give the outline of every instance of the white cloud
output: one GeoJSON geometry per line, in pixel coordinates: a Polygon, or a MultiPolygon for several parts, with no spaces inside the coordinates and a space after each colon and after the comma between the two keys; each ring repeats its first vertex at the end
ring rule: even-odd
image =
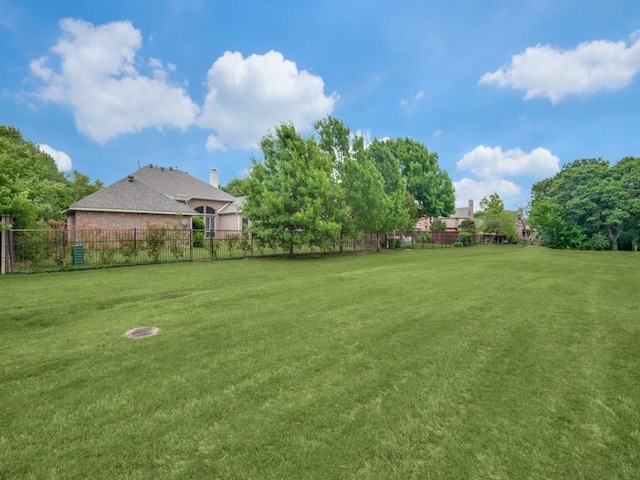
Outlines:
{"type": "Polygon", "coordinates": [[[467,206],[469,198],[474,200],[474,210],[478,209],[480,204],[480,200],[496,192],[506,204],[509,199],[518,197],[522,191],[521,187],[508,180],[502,179],[486,179],[479,181],[468,178],[464,178],[460,180],[453,182],[456,199],[456,206],[459,207],[467,206]]]}
{"type": "Polygon", "coordinates": [[[153,78],[157,79],[164,82],[167,78],[167,72],[163,66],[160,60],[153,58],[149,58],[149,66],[152,70],[152,74],[153,78]]]}
{"type": "Polygon", "coordinates": [[[225,146],[240,148],[250,148],[256,146],[262,137],[281,123],[291,123],[299,130],[311,129],[313,122],[331,113],[338,98],[336,93],[325,96],[323,79],[304,70],[299,70],[294,62],[285,59],[280,52],[271,51],[263,55],[254,54],[244,58],[240,52],[226,52],[214,62],[207,74],[208,91],[202,113],[197,122],[201,127],[214,130],[216,134],[210,136],[207,142],[208,147],[218,148],[225,146]]]}
{"type": "Polygon", "coordinates": [[[516,199],[522,192],[522,188],[514,182],[504,177],[518,177],[541,178],[551,176],[559,171],[559,158],[546,149],[539,147],[528,153],[518,148],[503,151],[501,147],[490,147],[479,145],[471,151],[465,154],[457,163],[457,169],[471,172],[475,178],[466,178],[453,182],[456,192],[456,205],[461,206],[466,206],[468,199],[473,199],[477,208],[481,199],[497,192],[506,204],[511,200],[516,199]]]}
{"type": "Polygon", "coordinates": [[[206,149],[209,151],[214,151],[218,150],[221,151],[225,151],[229,150],[225,146],[219,139],[219,138],[214,135],[208,135],[206,145],[206,149]]]}
{"type": "Polygon", "coordinates": [[[539,147],[527,153],[518,148],[503,151],[501,147],[488,147],[480,144],[473,150],[465,154],[457,163],[457,169],[470,171],[477,177],[482,179],[497,178],[504,176],[518,176],[541,177],[552,175],[559,171],[559,158],[546,149],[539,147]]]}
{"type": "Polygon", "coordinates": [[[54,160],[57,166],[59,171],[64,172],[69,172],[72,168],[72,161],[69,155],[64,152],[55,149],[46,144],[38,144],[39,149],[43,152],[51,156],[54,160]]]}
{"type": "Polygon", "coordinates": [[[493,72],[487,72],[480,79],[480,84],[495,84],[499,86],[527,90],[524,98],[547,97],[553,104],[569,95],[575,94],[580,95],[591,94],[604,89],[615,91],[628,86],[640,69],[640,39],[635,38],[635,31],[632,37],[636,41],[629,46],[624,42],[615,42],[600,40],[582,43],[572,50],[565,50],[549,45],[539,45],[528,48],[523,52],[513,56],[509,64],[493,72]]]}
{"type": "Polygon", "coordinates": [[[154,78],[142,75],[136,70],[136,53],[141,45],[141,33],[128,21],[114,22],[98,26],[81,20],[65,19],[60,22],[63,36],[51,50],[59,61],[58,69],[49,66],[50,58],[44,57],[31,61],[31,72],[46,84],[37,94],[44,100],[69,105],[73,110],[77,129],[98,143],[103,143],[121,134],[135,132],[148,127],[162,128],[166,127],[185,128],[193,123],[200,110],[183,89],[169,84],[166,80],[166,72],[159,60],[151,59],[149,64],[153,71],[154,78]]]}
{"type": "Polygon", "coordinates": [[[400,106],[405,107],[409,110],[411,110],[411,107],[425,98],[425,94],[424,91],[418,91],[411,100],[403,99],[400,100],[400,106]]]}

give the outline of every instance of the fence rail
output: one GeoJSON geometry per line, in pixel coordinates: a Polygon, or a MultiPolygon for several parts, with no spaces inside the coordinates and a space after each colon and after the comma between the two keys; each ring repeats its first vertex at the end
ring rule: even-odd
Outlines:
{"type": "MultiPolygon", "coordinates": [[[[290,253],[286,245],[261,241],[242,231],[215,231],[214,235],[205,236],[203,230],[150,228],[146,229],[93,230],[9,230],[5,232],[6,244],[5,272],[31,272],[103,267],[108,266],[191,261],[209,261],[223,259],[283,255],[290,253]]],[[[346,238],[339,241],[327,241],[317,245],[294,246],[294,254],[304,254],[374,251],[383,248],[405,248],[446,247],[454,245],[458,240],[458,232],[434,232],[428,235],[421,232],[397,232],[392,236],[374,233],[361,233],[355,238],[346,238]]],[[[486,243],[487,236],[476,235],[475,243],[486,243]]]]}

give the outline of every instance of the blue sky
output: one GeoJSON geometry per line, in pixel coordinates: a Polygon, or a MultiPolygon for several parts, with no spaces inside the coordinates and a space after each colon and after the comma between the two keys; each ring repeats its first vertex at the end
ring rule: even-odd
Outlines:
{"type": "Polygon", "coordinates": [[[403,1],[393,2],[354,0],[301,2],[285,1],[152,0],[67,1],[0,0],[0,124],[12,125],[52,155],[62,170],[76,169],[109,185],[146,164],[177,167],[207,181],[210,167],[218,167],[221,184],[245,174],[252,156],[261,157],[257,141],[281,122],[292,122],[300,131],[309,132],[314,121],[330,113],[367,138],[411,137],[438,153],[440,164],[454,180],[458,205],[498,192],[509,209],[527,205],[531,184],[554,174],[563,164],[579,158],[601,157],[614,162],[627,155],[640,156],[640,4],[637,0],[403,1]]]}

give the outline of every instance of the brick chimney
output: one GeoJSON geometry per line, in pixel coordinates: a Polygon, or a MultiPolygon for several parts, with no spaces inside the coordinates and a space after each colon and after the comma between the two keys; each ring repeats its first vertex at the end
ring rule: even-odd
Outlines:
{"type": "Polygon", "coordinates": [[[219,183],[218,172],[216,168],[211,168],[210,171],[210,184],[216,188],[219,188],[219,183]]]}
{"type": "Polygon", "coordinates": [[[473,199],[471,199],[468,201],[469,211],[469,219],[472,220],[474,219],[474,204],[473,199]]]}

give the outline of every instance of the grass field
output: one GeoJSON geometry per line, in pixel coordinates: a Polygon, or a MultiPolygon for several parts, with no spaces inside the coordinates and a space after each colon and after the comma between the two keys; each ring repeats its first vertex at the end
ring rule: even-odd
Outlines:
{"type": "Polygon", "coordinates": [[[571,252],[534,248],[491,246],[486,247],[392,251],[362,255],[299,259],[260,259],[147,266],[49,274],[0,277],[0,479],[181,479],[185,478],[328,479],[638,479],[640,474],[640,254],[629,252],[571,252]],[[158,335],[133,341],[123,334],[135,326],[159,326],[158,335]]]}

